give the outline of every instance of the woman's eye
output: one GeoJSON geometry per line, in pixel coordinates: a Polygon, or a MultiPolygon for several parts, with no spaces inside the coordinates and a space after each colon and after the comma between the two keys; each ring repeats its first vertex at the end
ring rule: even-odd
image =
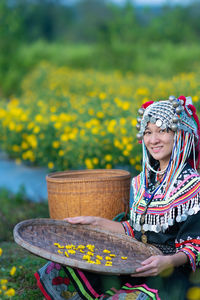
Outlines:
{"type": "Polygon", "coordinates": [[[144,135],[148,135],[152,133],[150,131],[146,131],[145,130],[144,135]]]}

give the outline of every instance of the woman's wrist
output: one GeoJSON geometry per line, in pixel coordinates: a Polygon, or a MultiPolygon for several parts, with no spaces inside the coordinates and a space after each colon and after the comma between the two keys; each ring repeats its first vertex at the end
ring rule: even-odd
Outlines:
{"type": "Polygon", "coordinates": [[[122,222],[119,222],[103,218],[99,217],[95,217],[95,221],[94,221],[93,225],[100,227],[102,227],[107,230],[110,231],[118,233],[124,233],[124,229],[121,223],[122,222]]]}
{"type": "Polygon", "coordinates": [[[169,260],[169,264],[174,267],[176,267],[186,264],[188,262],[188,258],[186,254],[182,252],[177,252],[176,254],[170,255],[168,256],[169,260]]]}

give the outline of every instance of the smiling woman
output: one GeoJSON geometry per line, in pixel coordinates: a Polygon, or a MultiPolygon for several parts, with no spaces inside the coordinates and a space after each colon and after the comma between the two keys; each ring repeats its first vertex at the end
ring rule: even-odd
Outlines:
{"type": "MultiPolygon", "coordinates": [[[[191,293],[191,273],[196,271],[196,267],[200,267],[200,177],[197,171],[200,155],[200,124],[190,98],[170,96],[168,100],[147,102],[140,108],[137,127],[139,131],[137,138],[141,141],[143,152],[142,172],[132,180],[132,188],[130,202],[130,220],[119,222],[91,216],[81,216],[65,219],[71,224],[89,224],[122,234],[126,234],[138,240],[155,246],[162,251],[162,255],[153,255],[141,262],[135,273],[128,276],[105,277],[99,274],[87,273],[80,270],[69,268],[63,268],[59,265],[55,266],[49,263],[35,274],[40,287],[47,299],[64,299],[71,297],[71,299],[141,299],[145,300],[156,299],[166,300],[171,299],[182,300],[188,298],[191,293]],[[69,288],[63,285],[56,289],[53,279],[58,278],[60,269],[64,270],[64,280],[70,280],[75,294],[64,297],[64,292],[69,294],[69,288]],[[51,272],[47,271],[51,268],[51,272]]],[[[196,286],[200,287],[200,281],[197,275],[196,286]]]]}

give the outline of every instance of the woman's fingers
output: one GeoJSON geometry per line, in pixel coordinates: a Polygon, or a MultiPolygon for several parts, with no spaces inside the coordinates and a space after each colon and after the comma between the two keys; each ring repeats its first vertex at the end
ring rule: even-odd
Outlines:
{"type": "Polygon", "coordinates": [[[149,276],[155,276],[157,275],[167,267],[167,265],[164,260],[163,257],[159,256],[151,256],[151,257],[147,259],[141,263],[141,267],[137,268],[135,273],[131,275],[132,277],[149,276]]]}
{"type": "Polygon", "coordinates": [[[148,264],[150,265],[147,265],[143,267],[138,268],[136,269],[136,273],[135,273],[130,276],[134,277],[138,277],[143,276],[141,277],[148,276],[153,276],[157,275],[158,269],[157,267],[152,264],[148,264]]]}
{"type": "Polygon", "coordinates": [[[147,265],[154,261],[155,257],[156,256],[152,256],[150,257],[142,262],[141,261],[141,265],[144,265],[142,266],[147,265]]]}
{"type": "Polygon", "coordinates": [[[64,220],[72,224],[84,224],[86,225],[93,224],[95,220],[95,217],[85,216],[80,216],[76,217],[66,218],[64,220]]]}
{"type": "Polygon", "coordinates": [[[64,220],[70,223],[76,224],[77,223],[81,223],[83,221],[82,218],[83,217],[72,217],[68,218],[65,218],[64,220]]]}

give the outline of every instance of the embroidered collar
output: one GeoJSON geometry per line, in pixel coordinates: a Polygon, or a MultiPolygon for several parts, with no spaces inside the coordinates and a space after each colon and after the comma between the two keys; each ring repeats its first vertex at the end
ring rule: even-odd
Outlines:
{"type": "Polygon", "coordinates": [[[164,231],[170,226],[174,225],[175,222],[181,222],[186,220],[189,215],[196,214],[200,209],[200,177],[198,173],[187,163],[175,181],[173,185],[170,189],[168,196],[164,198],[165,191],[165,187],[161,184],[154,194],[153,184],[150,184],[149,188],[145,191],[143,184],[141,184],[142,176],[141,174],[134,178],[132,183],[133,185],[134,196],[134,200],[133,205],[131,209],[131,224],[136,230],[140,231],[141,229],[140,223],[141,215],[144,214],[147,204],[147,199],[152,197],[151,196],[153,192],[153,198],[148,207],[143,227],[144,231],[152,231],[157,232],[164,231]]]}

